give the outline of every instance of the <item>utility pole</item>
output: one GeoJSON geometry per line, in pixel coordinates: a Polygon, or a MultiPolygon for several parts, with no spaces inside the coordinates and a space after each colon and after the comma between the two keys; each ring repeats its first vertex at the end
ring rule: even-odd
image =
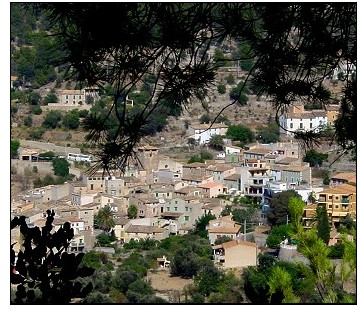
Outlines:
{"type": "Polygon", "coordinates": [[[246,241],[246,218],[244,221],[244,241],[246,241]]]}

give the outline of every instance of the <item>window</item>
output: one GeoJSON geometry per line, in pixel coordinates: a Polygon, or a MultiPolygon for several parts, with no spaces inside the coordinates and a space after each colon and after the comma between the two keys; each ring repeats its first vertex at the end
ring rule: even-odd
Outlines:
{"type": "Polygon", "coordinates": [[[185,216],[184,218],[186,222],[189,221],[189,216],[185,216]]]}
{"type": "Polygon", "coordinates": [[[290,128],[293,128],[293,123],[290,123],[290,128]]]}
{"type": "Polygon", "coordinates": [[[328,195],[328,199],[332,199],[332,198],[331,194],[329,197],[328,195]]]}
{"type": "Polygon", "coordinates": [[[331,209],[332,207],[332,205],[329,205],[328,208],[331,209]]]}
{"type": "Polygon", "coordinates": [[[303,128],[303,123],[300,123],[300,128],[303,128]]]}
{"type": "Polygon", "coordinates": [[[177,211],[179,209],[176,207],[174,207],[174,211],[177,211]]]}
{"type": "Polygon", "coordinates": [[[313,124],[311,122],[310,124],[310,128],[312,128],[313,124]]]}

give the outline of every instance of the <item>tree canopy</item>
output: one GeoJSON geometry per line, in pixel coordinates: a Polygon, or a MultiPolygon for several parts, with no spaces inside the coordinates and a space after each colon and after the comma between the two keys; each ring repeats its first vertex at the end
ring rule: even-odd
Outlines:
{"type": "Polygon", "coordinates": [[[289,219],[288,216],[290,215],[289,210],[289,203],[290,199],[294,197],[300,199],[302,197],[294,190],[287,190],[274,194],[270,202],[270,209],[267,214],[267,219],[269,223],[273,226],[277,225],[286,224],[289,219]]]}
{"type": "MultiPolygon", "coordinates": [[[[276,118],[295,102],[320,102],[327,105],[331,96],[324,82],[341,63],[356,64],[356,4],[351,3],[157,3],[38,3],[27,5],[45,11],[51,22],[51,32],[61,44],[61,51],[65,52],[62,62],[71,65],[71,74],[82,84],[105,86],[108,82],[113,88],[113,101],[105,116],[92,115],[86,120],[85,127],[88,132],[87,141],[93,141],[99,145],[98,155],[101,161],[96,167],[108,170],[115,167],[123,170],[131,158],[136,158],[134,148],[145,135],[145,125],[150,121],[151,115],[162,108],[179,113],[193,97],[202,100],[215,79],[216,70],[228,61],[226,55],[216,53],[212,59],[208,58],[208,50],[228,39],[238,41],[239,51],[231,60],[241,62],[246,75],[238,92],[231,103],[222,106],[222,111],[233,105],[241,105],[241,96],[249,80],[255,85],[257,95],[269,95],[276,112],[276,118]],[[150,85],[148,99],[134,115],[129,115],[125,99],[139,85],[150,85]],[[109,129],[105,122],[112,116],[118,122],[109,129]],[[147,74],[153,74],[156,80],[147,80],[147,74]],[[115,35],[106,30],[115,29],[115,35]]],[[[355,118],[355,102],[352,76],[347,74],[340,118],[337,122],[336,139],[344,149],[355,151],[355,142],[350,129],[355,118]]],[[[314,143],[318,143],[319,130],[311,132],[297,132],[296,137],[309,147],[314,143]]]]}

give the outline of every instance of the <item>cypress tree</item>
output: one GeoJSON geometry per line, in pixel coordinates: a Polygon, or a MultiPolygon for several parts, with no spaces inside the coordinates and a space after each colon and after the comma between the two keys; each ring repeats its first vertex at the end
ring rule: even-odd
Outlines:
{"type": "Polygon", "coordinates": [[[317,207],[316,211],[317,215],[317,223],[318,237],[322,239],[326,244],[328,244],[330,239],[330,226],[327,214],[327,211],[321,207],[317,207]]]}

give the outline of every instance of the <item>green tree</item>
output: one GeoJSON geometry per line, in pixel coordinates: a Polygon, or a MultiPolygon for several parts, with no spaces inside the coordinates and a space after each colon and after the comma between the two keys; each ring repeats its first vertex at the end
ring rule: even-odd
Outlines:
{"type": "Polygon", "coordinates": [[[55,179],[53,178],[54,177],[48,174],[46,174],[43,179],[42,181],[42,185],[44,186],[53,185],[55,184],[55,179]]]}
{"type": "Polygon", "coordinates": [[[248,98],[246,94],[247,92],[247,90],[243,88],[243,86],[240,82],[237,87],[232,88],[229,95],[232,100],[238,101],[240,105],[246,105],[248,102],[248,98]]]}
{"type": "Polygon", "coordinates": [[[286,224],[289,219],[288,220],[289,213],[288,206],[290,198],[294,197],[302,199],[301,198],[301,196],[294,190],[288,190],[280,192],[279,192],[273,195],[273,196],[270,202],[270,209],[267,213],[267,219],[270,225],[274,226],[277,225],[286,224]]]}
{"type": "Polygon", "coordinates": [[[32,125],[32,123],[33,121],[31,116],[26,116],[28,117],[25,117],[24,121],[24,125],[27,127],[31,127],[32,125]]]}
{"type": "Polygon", "coordinates": [[[293,228],[296,233],[302,228],[301,223],[301,222],[304,212],[305,203],[301,198],[297,197],[291,197],[288,202],[288,208],[291,224],[293,228]]]}
{"type": "Polygon", "coordinates": [[[253,204],[246,206],[234,206],[232,212],[232,219],[236,222],[243,226],[245,220],[246,223],[246,232],[250,232],[254,229],[254,225],[258,224],[260,220],[260,216],[261,210],[257,205],[253,204]]]}
{"type": "Polygon", "coordinates": [[[219,151],[222,151],[224,145],[223,136],[219,135],[212,135],[208,143],[208,145],[211,149],[219,151]]]}
{"type": "Polygon", "coordinates": [[[219,94],[225,94],[226,92],[226,86],[223,84],[218,84],[217,86],[217,90],[219,94]]]}
{"type": "Polygon", "coordinates": [[[209,222],[210,221],[214,219],[216,219],[215,215],[209,214],[205,214],[197,219],[195,222],[195,234],[205,238],[208,236],[208,233],[206,229],[209,222]]]}
{"type": "Polygon", "coordinates": [[[275,247],[277,246],[283,241],[287,238],[291,237],[294,233],[293,227],[289,224],[285,224],[285,225],[274,226],[271,230],[267,238],[266,243],[268,247],[275,247]]]}
{"type": "Polygon", "coordinates": [[[40,128],[34,128],[36,129],[32,128],[32,130],[30,131],[29,138],[32,140],[40,140],[45,132],[47,130],[43,127],[38,127],[40,128]]]}
{"type": "Polygon", "coordinates": [[[323,161],[326,161],[328,157],[328,154],[320,153],[315,150],[315,149],[311,149],[307,151],[303,159],[304,162],[308,162],[309,163],[311,167],[321,167],[323,161]]]}
{"type": "Polygon", "coordinates": [[[138,210],[136,205],[130,205],[127,211],[128,211],[128,215],[129,219],[133,219],[138,217],[137,216],[138,210]]]}
{"type": "Polygon", "coordinates": [[[64,115],[62,123],[63,125],[64,126],[69,129],[76,129],[78,128],[80,123],[79,120],[79,114],[77,110],[73,110],[68,112],[64,115]]]}
{"type": "Polygon", "coordinates": [[[45,128],[53,129],[57,128],[59,124],[62,119],[62,114],[60,111],[56,110],[50,110],[46,115],[43,122],[42,121],[42,126],[45,128]]]}
{"type": "Polygon", "coordinates": [[[240,61],[239,64],[242,70],[245,71],[246,71],[250,72],[254,65],[254,59],[253,61],[254,54],[252,49],[249,44],[243,43],[244,44],[240,44],[238,49],[238,53],[240,61]]]}
{"type": "Polygon", "coordinates": [[[220,67],[228,66],[230,62],[228,57],[226,57],[222,50],[221,50],[217,48],[214,50],[214,54],[213,59],[217,66],[220,67]]]}
{"type": "Polygon", "coordinates": [[[231,139],[235,141],[239,141],[243,144],[245,144],[253,142],[254,138],[254,134],[250,128],[244,125],[239,124],[237,125],[230,125],[227,130],[226,136],[231,139]]]}
{"type": "Polygon", "coordinates": [[[16,139],[15,140],[11,140],[10,147],[10,157],[13,159],[17,157],[18,155],[18,150],[20,146],[20,141],[16,139]]]}
{"type": "Polygon", "coordinates": [[[85,109],[81,110],[78,111],[79,118],[84,118],[88,116],[89,115],[89,111],[85,109]]]}
{"type": "Polygon", "coordinates": [[[98,246],[109,247],[115,247],[111,244],[117,240],[117,239],[114,233],[114,231],[110,232],[112,233],[101,233],[98,235],[97,235],[96,239],[98,246]]]}
{"type": "Polygon", "coordinates": [[[33,92],[33,91],[29,93],[28,98],[28,103],[31,105],[38,106],[40,103],[41,97],[39,93],[35,92],[33,92]]]}
{"type": "Polygon", "coordinates": [[[95,221],[97,225],[107,233],[109,233],[111,230],[115,225],[114,218],[113,220],[114,213],[108,205],[106,205],[100,209],[95,217],[95,221]]]}
{"type": "Polygon", "coordinates": [[[198,271],[198,272],[194,279],[194,283],[196,284],[199,293],[206,297],[207,297],[211,294],[210,293],[219,291],[220,288],[223,281],[223,272],[213,266],[206,266],[202,268],[198,271]]]}
{"type": "Polygon", "coordinates": [[[31,112],[36,115],[40,115],[42,114],[42,110],[40,106],[32,106],[31,108],[31,112]]]}
{"type": "Polygon", "coordinates": [[[270,301],[274,303],[280,302],[281,297],[279,296],[283,295],[282,303],[300,303],[300,298],[295,295],[292,288],[292,280],[290,274],[285,270],[278,266],[272,268],[272,272],[268,281],[270,301]],[[274,301],[274,295],[278,295],[278,301],[274,301]]]}
{"type": "Polygon", "coordinates": [[[43,103],[46,105],[48,105],[48,103],[57,103],[58,101],[57,95],[52,91],[51,92],[47,94],[45,98],[43,99],[43,103]]]}
{"type": "Polygon", "coordinates": [[[330,184],[330,180],[331,180],[329,175],[328,172],[325,172],[324,176],[323,174],[323,183],[324,185],[328,185],[330,184]]]}
{"type": "Polygon", "coordinates": [[[226,80],[227,84],[232,85],[235,83],[235,79],[233,75],[233,74],[230,73],[226,78],[226,80]]]}
{"type": "Polygon", "coordinates": [[[102,265],[100,257],[100,253],[94,251],[90,251],[86,253],[85,254],[82,259],[81,264],[83,266],[89,267],[90,268],[97,269],[101,267],[102,265]]]}
{"type": "Polygon", "coordinates": [[[52,164],[54,172],[55,175],[65,177],[69,175],[69,163],[66,159],[60,158],[56,158],[52,160],[52,164]]]}
{"type": "Polygon", "coordinates": [[[201,124],[208,123],[212,122],[212,118],[209,114],[205,113],[203,114],[202,114],[200,118],[200,122],[201,124]]]}
{"type": "Polygon", "coordinates": [[[325,242],[323,243],[328,244],[330,240],[330,229],[331,231],[330,224],[328,218],[327,211],[323,208],[318,206],[316,209],[317,219],[317,231],[319,238],[320,238],[325,242]]]}
{"type": "Polygon", "coordinates": [[[264,143],[274,143],[278,142],[280,138],[280,134],[279,125],[276,123],[271,123],[267,125],[269,126],[258,128],[257,137],[260,140],[264,143]]]}
{"type": "Polygon", "coordinates": [[[227,242],[234,240],[232,239],[233,238],[225,235],[224,235],[220,237],[219,237],[215,240],[214,244],[217,245],[227,242]]]}

